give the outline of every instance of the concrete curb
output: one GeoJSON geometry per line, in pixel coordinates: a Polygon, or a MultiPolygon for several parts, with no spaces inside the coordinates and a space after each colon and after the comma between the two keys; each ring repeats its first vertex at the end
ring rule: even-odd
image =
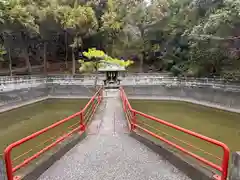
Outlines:
{"type": "Polygon", "coordinates": [[[167,97],[153,96],[130,96],[132,95],[128,96],[129,99],[132,100],[130,99],[137,100],[160,100],[177,101],[187,102],[191,103],[201,105],[208,107],[210,107],[223,110],[233,112],[240,113],[240,109],[238,109],[226,107],[216,104],[209,102],[203,101],[199,101],[192,99],[181,98],[173,97],[169,97],[165,96],[167,97]]]}
{"type": "Polygon", "coordinates": [[[35,103],[48,99],[48,97],[41,97],[43,98],[39,98],[32,100],[24,102],[22,102],[12,106],[13,105],[9,104],[4,107],[0,108],[0,113],[1,113],[15,109],[19,108],[23,106],[29,105],[35,103]]]}
{"type": "Polygon", "coordinates": [[[32,100],[24,102],[22,102],[12,106],[9,104],[4,107],[3,105],[2,109],[0,106],[0,113],[6,112],[15,109],[28,105],[42,101],[49,99],[87,99],[92,97],[90,96],[71,96],[73,95],[67,96],[54,96],[50,95],[52,96],[48,96],[40,98],[39,98],[32,100]]]}
{"type": "Polygon", "coordinates": [[[24,175],[21,175],[21,176],[23,180],[36,180],[50,167],[57,161],[61,159],[62,155],[63,156],[77,144],[81,141],[86,137],[86,132],[85,132],[80,135],[76,134],[71,137],[69,138],[71,139],[66,139],[63,143],[56,147],[57,148],[48,153],[41,159],[37,162],[35,163],[35,167],[34,165],[30,168],[24,171],[24,175]]]}
{"type": "Polygon", "coordinates": [[[177,168],[182,172],[184,173],[190,178],[194,180],[213,180],[213,177],[214,173],[204,168],[199,165],[188,162],[179,155],[170,151],[170,150],[163,146],[155,143],[147,138],[135,132],[131,132],[130,136],[134,138],[145,145],[156,153],[160,155],[169,162],[177,168]]]}
{"type": "Polygon", "coordinates": [[[48,99],[83,99],[90,98],[93,96],[75,96],[71,95],[67,96],[55,96],[52,95],[48,96],[48,99]]]}

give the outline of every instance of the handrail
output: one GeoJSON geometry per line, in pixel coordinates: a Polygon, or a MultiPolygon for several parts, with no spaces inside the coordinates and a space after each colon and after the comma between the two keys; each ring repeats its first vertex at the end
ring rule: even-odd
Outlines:
{"type": "Polygon", "coordinates": [[[125,112],[128,120],[130,124],[130,130],[133,131],[137,128],[150,135],[158,139],[179,150],[185,154],[188,155],[202,163],[220,172],[221,172],[221,176],[215,175],[214,177],[218,180],[227,180],[228,172],[228,167],[230,150],[229,150],[228,146],[221,142],[205,136],[194,132],[183,128],[165,121],[138,111],[132,108],[131,104],[130,104],[123,87],[120,87],[120,95],[122,100],[124,112],[125,112]],[[136,120],[136,115],[138,115],[146,118],[174,129],[202,140],[222,148],[223,150],[223,157],[221,158],[222,162],[221,166],[218,165],[206,159],[195,154],[176,144],[154,133],[138,124],[136,120]],[[130,111],[130,116],[128,116],[128,115],[130,111]]]}
{"type": "MultiPolygon", "coordinates": [[[[85,118],[84,113],[87,111],[88,107],[92,106],[91,117],[95,112],[97,107],[101,102],[103,97],[103,92],[102,88],[99,88],[97,92],[92,97],[88,102],[84,108],[80,111],[72,115],[53,124],[28,136],[11,144],[6,148],[4,152],[4,156],[6,167],[6,171],[8,180],[14,180],[14,173],[21,168],[25,166],[35,159],[37,158],[45,152],[57,145],[75,132],[80,131],[81,134],[85,131],[85,127],[87,123],[88,122],[84,122],[85,118]],[[55,128],[64,123],[78,116],[80,117],[80,119],[79,126],[72,130],[66,134],[64,134],[58,138],[54,142],[47,146],[42,149],[30,157],[26,159],[21,163],[13,167],[13,161],[11,158],[11,153],[14,148],[19,146],[24,143],[39,136],[39,135],[43,134],[48,131],[55,128]],[[97,105],[96,107],[95,104],[95,100],[97,100],[97,105]]],[[[74,126],[76,125],[75,123],[74,126]]]]}

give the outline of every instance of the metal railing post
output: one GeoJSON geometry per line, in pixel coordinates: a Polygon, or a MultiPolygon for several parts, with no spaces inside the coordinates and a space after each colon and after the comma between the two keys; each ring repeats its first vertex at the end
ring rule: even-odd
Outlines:
{"type": "Polygon", "coordinates": [[[9,147],[5,149],[4,155],[5,163],[7,178],[9,180],[13,180],[13,178],[14,178],[12,169],[13,169],[12,165],[11,156],[11,151],[12,149],[13,148],[9,147]]]}
{"type": "MultiPolygon", "coordinates": [[[[223,147],[225,146],[221,147],[223,148],[223,151],[224,155],[223,153],[222,168],[222,180],[227,180],[228,175],[228,171],[229,161],[230,151],[228,147],[227,146],[223,147]]],[[[239,166],[240,168],[240,163],[239,166]]]]}
{"type": "Polygon", "coordinates": [[[126,97],[124,97],[123,100],[123,104],[124,112],[126,112],[126,97]]]}
{"type": "Polygon", "coordinates": [[[100,104],[101,100],[101,93],[100,91],[97,97],[98,101],[98,104],[100,104]]]}
{"type": "Polygon", "coordinates": [[[81,111],[80,116],[80,134],[81,132],[81,131],[85,131],[84,118],[84,114],[83,113],[85,112],[81,111]]]}
{"type": "Polygon", "coordinates": [[[95,102],[94,104],[95,100],[96,97],[95,97],[92,102],[92,113],[94,112],[95,106],[95,102]]]}
{"type": "Polygon", "coordinates": [[[131,129],[132,131],[136,129],[136,125],[135,125],[137,120],[136,119],[136,112],[135,111],[131,111],[132,115],[131,122],[131,129]]]}

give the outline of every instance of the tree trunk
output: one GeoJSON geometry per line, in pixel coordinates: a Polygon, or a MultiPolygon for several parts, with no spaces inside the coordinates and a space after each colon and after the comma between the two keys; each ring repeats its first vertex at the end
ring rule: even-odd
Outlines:
{"type": "Polygon", "coordinates": [[[76,63],[74,51],[74,47],[72,47],[72,75],[75,75],[76,65],[76,63]]]}
{"type": "Polygon", "coordinates": [[[9,58],[9,68],[10,76],[14,75],[12,73],[12,62],[11,53],[11,49],[10,46],[8,50],[9,58]]]}
{"type": "Polygon", "coordinates": [[[27,68],[29,73],[32,73],[32,69],[29,57],[27,50],[25,48],[24,53],[24,57],[26,65],[27,68]]]}
{"type": "Polygon", "coordinates": [[[44,70],[44,74],[47,74],[47,63],[46,54],[47,48],[47,44],[48,43],[44,42],[44,48],[43,61],[44,70]]]}
{"type": "Polygon", "coordinates": [[[68,38],[66,30],[64,34],[65,36],[65,54],[66,52],[65,57],[65,65],[67,70],[68,66],[68,38]]]}
{"type": "Polygon", "coordinates": [[[144,55],[145,54],[141,53],[140,58],[139,72],[142,73],[143,71],[143,67],[144,55]]]}
{"type": "Polygon", "coordinates": [[[143,67],[145,56],[145,51],[144,53],[145,49],[145,40],[144,35],[145,33],[143,28],[141,27],[139,27],[140,32],[143,44],[143,51],[141,52],[140,59],[140,65],[139,70],[141,74],[143,71],[143,67]]]}
{"type": "Polygon", "coordinates": [[[27,54],[25,58],[26,62],[26,65],[28,69],[28,72],[31,73],[32,73],[32,69],[29,57],[27,54]]]}

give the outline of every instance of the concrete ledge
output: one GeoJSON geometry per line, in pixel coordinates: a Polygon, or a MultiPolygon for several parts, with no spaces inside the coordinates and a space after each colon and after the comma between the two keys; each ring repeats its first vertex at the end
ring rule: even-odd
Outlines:
{"type": "Polygon", "coordinates": [[[133,132],[129,135],[145,145],[152,150],[161,156],[168,161],[177,168],[184,173],[189,177],[194,180],[213,180],[213,177],[214,173],[196,164],[195,164],[188,162],[179,155],[176,154],[167,149],[167,148],[157,144],[145,137],[137,133],[133,132]]]}
{"type": "Polygon", "coordinates": [[[4,106],[0,107],[0,113],[6,112],[11,110],[19,108],[25,106],[35,103],[49,99],[89,99],[93,96],[75,96],[71,95],[67,96],[68,95],[64,95],[62,96],[48,96],[31,100],[24,102],[19,103],[15,103],[15,105],[8,104],[4,106]]]}
{"type": "Polygon", "coordinates": [[[35,87],[25,88],[4,92],[0,92],[0,113],[3,112],[18,108],[22,106],[28,105],[34,103],[51,98],[82,99],[90,98],[91,97],[95,94],[95,90],[92,86],[70,85],[47,85],[43,84],[35,87]]]}
{"type": "Polygon", "coordinates": [[[63,156],[70,150],[78,143],[86,137],[86,132],[84,132],[84,133],[80,135],[76,134],[68,139],[65,140],[65,141],[52,151],[49,154],[43,155],[43,158],[39,160],[39,161],[34,164],[36,165],[32,167],[25,170],[24,171],[23,180],[36,180],[50,167],[63,156]]]}
{"type": "Polygon", "coordinates": [[[91,96],[75,96],[71,95],[61,96],[56,96],[52,95],[47,97],[49,98],[47,99],[87,99],[93,97],[91,96]]]}
{"type": "Polygon", "coordinates": [[[18,103],[17,103],[14,105],[8,104],[0,108],[0,113],[1,113],[15,109],[20,108],[20,107],[32,104],[38,102],[48,99],[47,95],[46,97],[39,98],[32,100],[24,102],[18,103]]]}
{"type": "Polygon", "coordinates": [[[174,101],[178,101],[187,102],[200,105],[208,107],[210,107],[223,110],[233,112],[240,113],[240,109],[232,108],[223,106],[209,102],[199,101],[192,99],[172,97],[168,97],[152,96],[135,96],[131,95],[127,97],[130,99],[135,100],[163,100],[174,101]]]}
{"type": "Polygon", "coordinates": [[[201,104],[205,106],[212,107],[224,110],[235,112],[240,112],[240,91],[235,91],[227,89],[216,89],[208,87],[201,87],[169,86],[165,86],[153,85],[151,86],[124,86],[125,91],[126,93],[129,97],[133,97],[136,99],[156,99],[161,100],[159,99],[168,100],[178,100],[182,101],[191,102],[195,104],[201,104]]]}

